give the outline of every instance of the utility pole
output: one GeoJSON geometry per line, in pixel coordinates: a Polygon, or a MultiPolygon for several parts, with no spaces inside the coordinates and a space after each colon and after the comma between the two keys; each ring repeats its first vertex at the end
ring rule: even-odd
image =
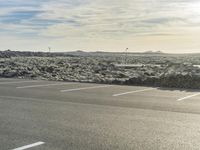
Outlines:
{"type": "Polygon", "coordinates": [[[127,64],[127,58],[128,52],[128,48],[126,48],[125,51],[125,62],[123,63],[127,64]]]}
{"type": "Polygon", "coordinates": [[[51,51],[51,47],[48,47],[49,51],[50,54],[51,51]]]}

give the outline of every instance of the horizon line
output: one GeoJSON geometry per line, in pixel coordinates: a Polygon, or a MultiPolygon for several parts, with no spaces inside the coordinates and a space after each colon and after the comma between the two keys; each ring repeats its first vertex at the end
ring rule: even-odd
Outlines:
{"type": "MultiPolygon", "coordinates": [[[[77,52],[92,53],[125,53],[125,51],[115,51],[95,50],[91,51],[93,50],[89,51],[91,50],[87,51],[89,50],[74,50],[58,51],[53,51],[49,52],[48,50],[37,50],[39,51],[33,50],[14,50],[8,49],[6,50],[0,50],[0,52],[12,51],[13,52],[31,52],[35,53],[39,52],[46,53],[68,53],[77,52]]],[[[126,52],[127,53],[132,54],[136,53],[134,54],[139,54],[137,53],[142,54],[144,53],[149,54],[175,54],[173,55],[180,54],[200,54],[200,52],[191,52],[173,53],[164,52],[159,50],[155,51],[147,50],[149,51],[140,51],[142,52],[137,51],[133,52],[134,51],[126,52]]]]}

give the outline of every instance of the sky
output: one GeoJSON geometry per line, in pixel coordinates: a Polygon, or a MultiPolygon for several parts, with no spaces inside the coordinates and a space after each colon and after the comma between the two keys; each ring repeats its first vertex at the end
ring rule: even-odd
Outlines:
{"type": "Polygon", "coordinates": [[[8,49],[26,51],[48,51],[48,47],[51,47],[51,51],[71,51],[75,50],[96,51],[123,52],[128,46],[129,52],[162,51],[168,53],[185,53],[200,52],[200,0],[0,0],[0,50],[4,50],[8,49]]]}

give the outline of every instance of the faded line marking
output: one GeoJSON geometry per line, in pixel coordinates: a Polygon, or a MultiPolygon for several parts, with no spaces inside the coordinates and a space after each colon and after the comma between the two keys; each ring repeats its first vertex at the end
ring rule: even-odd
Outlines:
{"type": "Polygon", "coordinates": [[[75,83],[59,83],[55,84],[45,84],[35,85],[25,86],[17,87],[15,88],[22,89],[29,88],[42,87],[53,86],[62,85],[66,85],[77,84],[75,83]]]}
{"type": "Polygon", "coordinates": [[[96,86],[88,87],[78,88],[72,89],[62,90],[59,92],[68,92],[77,91],[91,89],[103,88],[106,87],[104,88],[109,87],[114,86],[112,85],[105,85],[103,86],[96,86]]]}
{"type": "Polygon", "coordinates": [[[38,146],[46,143],[40,141],[40,142],[35,143],[28,145],[27,145],[17,148],[11,150],[23,150],[27,149],[38,146]]]}
{"type": "Polygon", "coordinates": [[[191,95],[181,98],[180,98],[176,101],[181,101],[187,99],[200,95],[200,93],[196,93],[196,94],[191,95]]]}
{"type": "Polygon", "coordinates": [[[9,78],[0,78],[0,82],[1,81],[9,80],[7,81],[11,80],[11,81],[15,79],[9,78]]]}
{"type": "Polygon", "coordinates": [[[155,90],[155,88],[148,88],[146,89],[138,90],[126,92],[117,94],[116,94],[111,95],[115,97],[124,95],[129,94],[142,92],[146,91],[155,90]]]}
{"type": "Polygon", "coordinates": [[[21,83],[25,83],[36,82],[40,82],[38,81],[14,81],[12,82],[0,82],[0,84],[4,85],[5,84],[10,84],[21,83]]]}

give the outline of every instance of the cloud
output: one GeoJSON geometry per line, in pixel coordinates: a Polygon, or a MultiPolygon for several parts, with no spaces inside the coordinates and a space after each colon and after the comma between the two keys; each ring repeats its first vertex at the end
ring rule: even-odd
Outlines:
{"type": "Polygon", "coordinates": [[[22,0],[0,0],[0,23],[1,27],[0,31],[0,35],[11,37],[15,37],[21,39],[25,39],[28,37],[37,38],[46,42],[47,41],[55,40],[59,43],[62,43],[64,48],[64,42],[58,42],[59,41],[71,40],[71,43],[77,42],[81,43],[86,40],[96,42],[96,47],[103,43],[102,41],[106,40],[112,42],[117,42],[121,40],[131,41],[131,39],[150,37],[172,37],[182,35],[182,36],[191,35],[196,35],[200,30],[198,26],[200,22],[200,2],[197,0],[175,0],[171,1],[165,0],[123,0],[125,1],[117,0],[81,0],[40,0],[36,1],[30,0],[26,1],[22,0]]]}

